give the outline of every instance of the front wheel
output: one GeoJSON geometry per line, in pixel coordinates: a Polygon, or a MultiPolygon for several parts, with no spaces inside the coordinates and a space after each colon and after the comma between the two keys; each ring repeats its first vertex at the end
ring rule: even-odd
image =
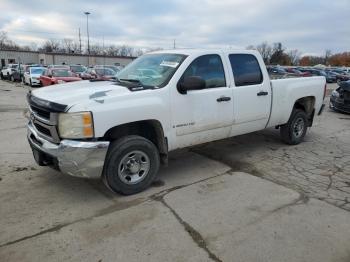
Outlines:
{"type": "Polygon", "coordinates": [[[158,172],[160,163],[159,152],[155,145],[149,140],[140,136],[133,136],[127,136],[111,143],[106,159],[103,176],[103,180],[109,188],[115,192],[126,195],[134,194],[145,190],[154,180],[158,172]]]}
{"type": "Polygon", "coordinates": [[[286,143],[290,145],[295,145],[301,143],[306,133],[308,125],[307,115],[306,115],[305,111],[298,109],[294,109],[292,113],[288,122],[280,127],[280,132],[282,140],[286,143]]]}

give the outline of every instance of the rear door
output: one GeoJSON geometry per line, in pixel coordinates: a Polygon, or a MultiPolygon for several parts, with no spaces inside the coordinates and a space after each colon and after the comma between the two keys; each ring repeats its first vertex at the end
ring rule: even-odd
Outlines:
{"type": "Polygon", "coordinates": [[[252,54],[229,54],[228,56],[234,81],[233,93],[234,115],[234,125],[246,124],[248,129],[244,132],[250,132],[262,129],[264,129],[267,123],[270,114],[271,98],[271,88],[269,79],[265,69],[264,72],[259,66],[264,63],[261,58],[260,64],[256,56],[252,54]]]}

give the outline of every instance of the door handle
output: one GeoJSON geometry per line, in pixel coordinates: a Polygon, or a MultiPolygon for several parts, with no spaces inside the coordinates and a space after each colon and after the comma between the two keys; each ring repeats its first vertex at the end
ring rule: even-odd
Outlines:
{"type": "Polygon", "coordinates": [[[229,97],[221,96],[223,97],[217,98],[217,102],[224,102],[229,101],[232,99],[229,97]]]}
{"type": "Polygon", "coordinates": [[[264,91],[259,91],[261,92],[257,93],[257,96],[264,96],[268,95],[268,92],[264,91]]]}

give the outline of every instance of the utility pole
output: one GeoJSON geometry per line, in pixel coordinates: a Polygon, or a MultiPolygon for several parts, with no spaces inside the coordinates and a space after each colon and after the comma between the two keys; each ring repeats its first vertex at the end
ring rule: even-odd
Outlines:
{"type": "Polygon", "coordinates": [[[85,16],[86,14],[87,20],[87,33],[88,47],[88,53],[90,56],[90,51],[89,36],[89,26],[88,17],[90,14],[90,12],[84,12],[85,16]]]}
{"type": "Polygon", "coordinates": [[[90,61],[90,51],[89,36],[89,30],[88,21],[88,17],[90,14],[90,12],[84,12],[85,16],[86,14],[87,20],[87,32],[88,48],[88,63],[87,63],[89,67],[90,61]]]}
{"type": "Polygon", "coordinates": [[[79,46],[80,53],[81,55],[82,51],[81,39],[80,26],[79,29],[79,46]]]}

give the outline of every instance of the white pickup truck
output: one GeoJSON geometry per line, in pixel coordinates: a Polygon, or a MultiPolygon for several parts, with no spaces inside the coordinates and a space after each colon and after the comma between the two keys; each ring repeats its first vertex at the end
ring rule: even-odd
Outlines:
{"type": "Polygon", "coordinates": [[[28,139],[38,164],[52,166],[69,175],[88,178],[101,178],[111,190],[124,194],[138,193],[148,187],[156,177],[160,164],[167,164],[168,152],[177,149],[248,133],[271,127],[278,127],[283,141],[292,145],[300,143],[303,139],[308,127],[312,126],[314,116],[322,112],[327,80],[323,77],[295,78],[275,80],[270,80],[264,62],[257,51],[245,51],[199,50],[183,50],[160,51],[141,56],[119,72],[115,80],[107,81],[99,81],[93,80],[42,88],[29,93],[27,98],[29,103],[31,115],[28,125],[28,139]]]}

